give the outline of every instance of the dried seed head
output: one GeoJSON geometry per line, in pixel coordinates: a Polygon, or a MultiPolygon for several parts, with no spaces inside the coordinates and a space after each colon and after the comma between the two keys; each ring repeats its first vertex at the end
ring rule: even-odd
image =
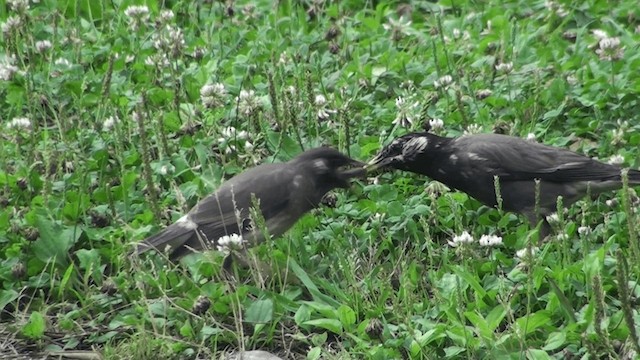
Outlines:
{"type": "Polygon", "coordinates": [[[326,193],[321,200],[321,204],[326,206],[330,208],[334,208],[336,207],[337,199],[337,195],[334,193],[326,193]]]}
{"type": "Polygon", "coordinates": [[[204,296],[205,295],[200,295],[196,300],[192,308],[192,312],[197,315],[201,315],[205,313],[210,307],[211,306],[211,302],[208,297],[204,296]]]}
{"type": "Polygon", "coordinates": [[[110,295],[110,296],[115,294],[118,290],[116,285],[112,279],[111,278],[107,278],[103,283],[103,284],[100,290],[103,294],[110,295]]]}
{"type": "Polygon", "coordinates": [[[340,30],[336,25],[332,25],[328,30],[325,35],[325,39],[328,41],[334,40],[336,38],[341,34],[340,30]]]}
{"type": "Polygon", "coordinates": [[[376,318],[374,318],[370,320],[368,325],[366,326],[365,331],[370,338],[375,339],[379,339],[381,336],[383,332],[384,328],[384,326],[380,320],[376,318]]]}
{"type": "Polygon", "coordinates": [[[11,271],[13,278],[18,279],[16,280],[23,279],[26,274],[26,268],[23,262],[18,262],[12,266],[11,271]]]}

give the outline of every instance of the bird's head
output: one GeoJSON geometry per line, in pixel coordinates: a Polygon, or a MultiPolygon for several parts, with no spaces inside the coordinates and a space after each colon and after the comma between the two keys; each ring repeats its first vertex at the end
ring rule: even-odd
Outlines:
{"type": "Polygon", "coordinates": [[[330,147],[320,147],[308,150],[296,157],[294,161],[300,164],[308,171],[312,173],[316,181],[323,183],[324,187],[331,188],[348,188],[350,185],[350,179],[358,177],[362,177],[367,174],[363,163],[353,159],[330,147]]]}
{"type": "Polygon", "coordinates": [[[407,164],[415,160],[421,154],[426,152],[434,135],[427,133],[411,133],[399,137],[379,151],[377,155],[365,166],[369,170],[373,170],[386,167],[391,167],[401,169],[407,164]]]}

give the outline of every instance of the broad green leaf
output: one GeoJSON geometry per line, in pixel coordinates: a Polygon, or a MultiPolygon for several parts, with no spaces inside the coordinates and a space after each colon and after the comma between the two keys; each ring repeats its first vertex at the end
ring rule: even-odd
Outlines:
{"type": "Polygon", "coordinates": [[[33,243],[33,252],[38,259],[44,262],[48,262],[54,260],[59,266],[64,266],[68,263],[69,251],[79,238],[82,232],[78,227],[72,226],[65,226],[55,222],[47,218],[43,215],[37,215],[36,220],[36,226],[39,231],[39,238],[33,243]]]}
{"type": "Polygon", "coordinates": [[[256,324],[265,324],[273,319],[273,301],[270,299],[264,299],[262,300],[258,300],[250,304],[245,313],[245,321],[256,324]]]}
{"type": "Polygon", "coordinates": [[[31,339],[39,339],[43,336],[46,329],[46,324],[44,316],[39,312],[36,311],[31,313],[29,320],[26,325],[22,329],[22,334],[27,337],[31,339]]]}
{"type": "Polygon", "coordinates": [[[342,334],[342,325],[340,321],[335,319],[315,319],[311,320],[305,322],[304,325],[309,325],[314,326],[328,330],[336,334],[342,334]]]}
{"type": "Polygon", "coordinates": [[[546,351],[550,351],[555,350],[559,348],[565,344],[566,338],[566,333],[564,332],[552,332],[548,337],[544,347],[542,349],[546,351]]]}

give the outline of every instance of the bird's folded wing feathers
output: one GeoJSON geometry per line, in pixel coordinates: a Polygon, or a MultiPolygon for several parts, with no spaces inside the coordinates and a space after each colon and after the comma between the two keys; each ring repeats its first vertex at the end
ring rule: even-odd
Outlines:
{"type": "Polygon", "coordinates": [[[291,184],[293,177],[291,170],[281,164],[267,164],[262,166],[245,171],[224,184],[213,194],[200,201],[189,213],[190,219],[197,224],[199,228],[209,236],[222,236],[239,232],[239,226],[244,219],[248,218],[252,205],[252,193],[259,200],[262,216],[267,219],[273,216],[285,208],[290,200],[291,184]]]}
{"type": "Polygon", "coordinates": [[[550,181],[582,181],[609,180],[619,178],[620,171],[617,167],[595,161],[590,158],[564,149],[556,148],[515,138],[496,137],[491,139],[493,141],[473,142],[465,143],[467,154],[471,154],[475,160],[473,166],[499,176],[504,180],[523,180],[538,179],[550,181]]]}

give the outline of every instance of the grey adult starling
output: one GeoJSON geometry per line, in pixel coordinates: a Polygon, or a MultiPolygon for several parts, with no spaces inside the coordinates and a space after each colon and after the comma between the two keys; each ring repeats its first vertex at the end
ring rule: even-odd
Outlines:
{"type": "MultiPolygon", "coordinates": [[[[389,167],[425,175],[450,187],[464,192],[488,206],[497,206],[497,200],[494,176],[498,176],[503,210],[524,214],[532,226],[538,225],[535,210],[535,180],[540,179],[539,198],[539,211],[543,221],[541,235],[546,236],[550,229],[545,217],[557,211],[557,197],[562,196],[564,206],[569,206],[589,193],[594,194],[622,188],[621,167],[606,164],[568,150],[545,145],[510,136],[495,134],[480,134],[463,136],[456,138],[441,137],[430,133],[410,133],[396,139],[380,151],[366,166],[370,169],[389,167]]],[[[640,185],[640,170],[628,170],[629,185],[640,185]]]]}
{"type": "Polygon", "coordinates": [[[351,178],[363,176],[366,172],[363,168],[364,164],[352,159],[332,148],[322,147],[306,151],[286,163],[262,164],[241,173],[226,181],[212,194],[201,200],[184,216],[160,232],[146,239],[137,246],[136,253],[140,254],[152,249],[162,252],[168,251],[170,259],[175,260],[191,252],[209,248],[216,248],[218,240],[226,235],[237,234],[253,245],[264,240],[264,235],[251,218],[251,209],[254,205],[253,198],[259,202],[259,212],[264,219],[266,227],[270,235],[279,236],[293,226],[299,218],[318,205],[325,194],[334,188],[349,188],[351,178]]]}

